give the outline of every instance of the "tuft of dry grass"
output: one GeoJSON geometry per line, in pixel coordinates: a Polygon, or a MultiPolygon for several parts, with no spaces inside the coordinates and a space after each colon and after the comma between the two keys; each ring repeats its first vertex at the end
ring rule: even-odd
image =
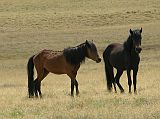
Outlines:
{"type": "Polygon", "coordinates": [[[159,89],[160,82],[159,78],[160,64],[160,45],[159,43],[160,33],[159,29],[160,25],[160,0],[141,0],[143,1],[135,0],[128,1],[126,0],[98,0],[68,0],[37,0],[13,0],[1,0],[0,7],[0,77],[0,118],[5,119],[26,119],[30,118],[35,119],[102,119],[106,118],[109,119],[160,119],[160,96],[159,89]],[[108,44],[114,42],[122,42],[127,39],[130,28],[139,28],[143,27],[143,32],[141,60],[139,69],[137,86],[138,90],[138,94],[128,94],[128,86],[126,73],[123,74],[120,81],[125,90],[124,94],[107,92],[104,70],[104,65],[103,61],[98,64],[91,60],[86,60],[85,64],[82,64],[77,76],[79,83],[80,95],[73,98],[70,95],[70,79],[65,75],[59,75],[49,74],[42,82],[42,87],[43,99],[29,99],[27,95],[27,82],[26,65],[29,57],[34,54],[43,49],[63,50],[65,47],[74,46],[86,40],[92,40],[96,43],[100,56],[108,44]]]}

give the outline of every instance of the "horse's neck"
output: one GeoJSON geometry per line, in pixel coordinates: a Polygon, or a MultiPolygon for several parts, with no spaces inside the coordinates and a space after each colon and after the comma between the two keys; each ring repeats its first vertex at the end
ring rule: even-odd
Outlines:
{"type": "Polygon", "coordinates": [[[135,49],[132,49],[131,52],[131,56],[134,57],[139,57],[139,53],[136,52],[135,49]]]}
{"type": "Polygon", "coordinates": [[[130,35],[127,40],[127,41],[124,42],[124,49],[127,51],[131,52],[133,48],[133,43],[130,35]]]}
{"type": "Polygon", "coordinates": [[[85,61],[86,53],[86,46],[84,45],[77,45],[79,46],[69,48],[65,50],[64,49],[64,54],[66,58],[66,60],[70,63],[74,65],[80,64],[85,61]]]}
{"type": "Polygon", "coordinates": [[[81,44],[77,46],[77,50],[79,53],[83,53],[86,58],[87,54],[87,49],[85,43],[81,44]]]}
{"type": "Polygon", "coordinates": [[[134,57],[137,56],[139,56],[138,52],[137,54],[134,48],[133,47],[133,43],[130,35],[127,40],[127,41],[124,42],[124,49],[128,52],[129,52],[130,55],[134,57]]]}

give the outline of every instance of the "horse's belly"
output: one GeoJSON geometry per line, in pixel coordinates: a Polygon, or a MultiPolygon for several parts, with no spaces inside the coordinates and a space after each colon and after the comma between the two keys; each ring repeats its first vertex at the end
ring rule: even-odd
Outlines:
{"type": "Polygon", "coordinates": [[[65,74],[65,72],[59,71],[53,71],[50,73],[58,74],[56,75],[65,74]]]}
{"type": "Polygon", "coordinates": [[[45,69],[46,69],[50,72],[56,74],[65,74],[66,72],[65,63],[63,59],[61,58],[55,58],[51,59],[46,60],[46,62],[44,64],[45,69]]]}
{"type": "Polygon", "coordinates": [[[126,66],[120,63],[111,63],[112,66],[117,69],[122,70],[126,70],[126,66]]]}
{"type": "Polygon", "coordinates": [[[126,66],[118,65],[113,65],[114,68],[121,70],[126,70],[126,66]]]}
{"type": "Polygon", "coordinates": [[[110,64],[115,68],[121,70],[126,70],[126,69],[127,65],[126,67],[127,63],[126,64],[125,59],[121,58],[123,59],[117,58],[111,58],[110,60],[110,64]]]}
{"type": "Polygon", "coordinates": [[[56,66],[54,67],[46,67],[44,68],[48,70],[46,71],[48,71],[55,74],[65,74],[66,72],[64,67],[59,67],[61,66],[57,67],[56,66]]]}

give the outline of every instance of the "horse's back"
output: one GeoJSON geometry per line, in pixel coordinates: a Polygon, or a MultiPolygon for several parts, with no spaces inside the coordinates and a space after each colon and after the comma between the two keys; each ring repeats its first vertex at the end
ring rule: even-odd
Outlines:
{"type": "Polygon", "coordinates": [[[110,64],[114,67],[118,69],[123,69],[123,71],[126,67],[126,65],[125,65],[127,60],[125,59],[127,59],[127,55],[124,49],[123,44],[115,43],[111,43],[113,44],[108,45],[104,52],[103,57],[105,57],[104,59],[109,61],[110,64]]]}
{"type": "Polygon", "coordinates": [[[59,56],[57,55],[61,55],[64,53],[61,51],[56,51],[44,49],[44,50],[41,51],[35,55],[35,59],[36,57],[42,59],[43,60],[53,58],[59,56]]]}
{"type": "Polygon", "coordinates": [[[60,67],[60,64],[64,64],[65,63],[65,59],[63,55],[63,52],[62,51],[58,51],[48,50],[44,49],[46,50],[43,50],[37,54],[35,55],[34,60],[35,65],[39,66],[37,67],[42,67],[48,70],[48,71],[50,70],[57,69],[55,68],[60,67]]]}
{"type": "Polygon", "coordinates": [[[113,43],[108,45],[103,53],[103,56],[104,58],[107,57],[113,53],[116,52],[123,50],[123,45],[119,43],[113,43]]]}

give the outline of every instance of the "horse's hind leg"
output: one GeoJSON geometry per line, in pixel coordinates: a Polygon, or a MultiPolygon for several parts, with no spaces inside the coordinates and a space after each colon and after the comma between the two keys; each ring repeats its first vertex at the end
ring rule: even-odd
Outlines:
{"type": "Polygon", "coordinates": [[[47,76],[49,72],[45,69],[44,69],[42,78],[40,79],[42,80],[39,80],[37,85],[37,89],[39,93],[39,96],[42,97],[41,88],[41,81],[47,76]]]}
{"type": "Polygon", "coordinates": [[[124,91],[124,90],[119,81],[120,78],[123,73],[123,71],[119,70],[117,70],[117,73],[115,77],[115,80],[118,86],[121,91],[122,94],[124,91]]]}
{"type": "Polygon", "coordinates": [[[112,82],[114,87],[115,93],[117,93],[116,86],[116,82],[115,78],[113,78],[113,82],[112,82]]]}
{"type": "Polygon", "coordinates": [[[39,91],[39,95],[42,99],[41,87],[41,81],[39,81],[37,87],[38,93],[39,91]]]}
{"type": "Polygon", "coordinates": [[[42,97],[41,88],[41,81],[39,81],[37,85],[37,89],[39,93],[39,96],[42,97]]]}
{"type": "Polygon", "coordinates": [[[35,97],[38,97],[38,92],[37,89],[38,91],[37,85],[38,87],[38,79],[37,77],[34,81],[34,91],[35,97]]]}
{"type": "Polygon", "coordinates": [[[41,98],[42,95],[41,90],[40,88],[41,86],[41,81],[47,76],[49,72],[40,65],[36,64],[38,65],[35,65],[37,72],[37,78],[34,82],[35,91],[34,92],[36,97],[38,97],[38,91],[41,98]]]}

